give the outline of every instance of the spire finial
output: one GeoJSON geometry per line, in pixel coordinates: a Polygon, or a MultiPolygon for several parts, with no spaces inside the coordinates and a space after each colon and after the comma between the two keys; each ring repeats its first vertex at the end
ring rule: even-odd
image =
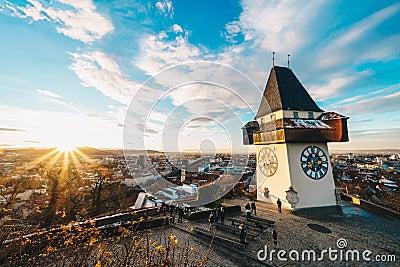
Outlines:
{"type": "Polygon", "coordinates": [[[273,50],[273,54],[272,61],[274,67],[275,54],[275,52],[273,50]]]}
{"type": "Polygon", "coordinates": [[[290,54],[288,54],[288,67],[290,70],[290,54]]]}

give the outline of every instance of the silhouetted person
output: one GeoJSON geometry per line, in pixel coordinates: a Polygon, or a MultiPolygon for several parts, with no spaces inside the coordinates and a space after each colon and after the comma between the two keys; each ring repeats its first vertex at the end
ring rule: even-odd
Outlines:
{"type": "Polygon", "coordinates": [[[215,211],[215,222],[218,223],[219,221],[220,213],[219,212],[219,208],[216,208],[215,211]]]}
{"type": "Polygon", "coordinates": [[[280,199],[278,197],[277,204],[279,213],[282,213],[281,206],[282,208],[282,203],[280,199]]]}
{"type": "Polygon", "coordinates": [[[240,232],[240,242],[244,244],[246,243],[246,234],[247,226],[243,223],[242,222],[239,226],[240,232]]]}
{"type": "Polygon", "coordinates": [[[178,211],[178,224],[180,222],[181,224],[183,219],[184,213],[184,212],[183,208],[179,208],[178,211]]]}
{"type": "Polygon", "coordinates": [[[277,248],[278,244],[278,235],[276,230],[274,229],[272,233],[272,235],[274,242],[274,248],[277,248]]]}
{"type": "Polygon", "coordinates": [[[211,212],[208,218],[209,225],[210,231],[212,231],[214,227],[215,220],[213,212],[211,212]]]}
{"type": "Polygon", "coordinates": [[[249,209],[250,211],[251,207],[249,203],[248,202],[245,206],[245,210],[248,210],[249,209]]]}
{"type": "Polygon", "coordinates": [[[246,209],[246,216],[247,220],[249,220],[251,216],[251,212],[250,208],[248,209],[246,209]]]}
{"type": "Polygon", "coordinates": [[[224,224],[225,214],[224,206],[223,208],[221,205],[220,209],[220,213],[221,223],[224,224]]]}
{"type": "Polygon", "coordinates": [[[255,217],[256,215],[256,207],[255,200],[253,200],[253,202],[251,204],[251,212],[255,211],[254,212],[255,217]]]}
{"type": "Polygon", "coordinates": [[[164,216],[166,216],[166,212],[167,212],[165,203],[163,201],[161,209],[163,213],[164,216]]]}
{"type": "Polygon", "coordinates": [[[174,208],[171,204],[169,207],[170,222],[173,223],[174,223],[175,216],[174,213],[174,208]]]}

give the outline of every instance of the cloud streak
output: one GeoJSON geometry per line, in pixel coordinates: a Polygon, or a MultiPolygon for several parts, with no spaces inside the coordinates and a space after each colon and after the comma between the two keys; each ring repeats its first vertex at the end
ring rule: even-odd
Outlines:
{"type": "Polygon", "coordinates": [[[63,97],[57,94],[47,90],[44,90],[36,89],[37,92],[43,95],[55,98],[63,98],[63,97]]]}
{"type": "Polygon", "coordinates": [[[25,132],[25,130],[13,128],[6,128],[2,127],[1,129],[0,127],[0,131],[3,132],[25,132]]]}

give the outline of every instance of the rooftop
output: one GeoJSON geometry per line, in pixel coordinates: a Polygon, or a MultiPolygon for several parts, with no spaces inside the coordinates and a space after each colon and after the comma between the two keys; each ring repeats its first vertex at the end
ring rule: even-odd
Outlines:
{"type": "Polygon", "coordinates": [[[270,73],[268,80],[258,112],[255,118],[257,118],[279,110],[302,110],[307,111],[324,112],[317,105],[300,82],[291,69],[285,67],[273,66],[270,73]]]}

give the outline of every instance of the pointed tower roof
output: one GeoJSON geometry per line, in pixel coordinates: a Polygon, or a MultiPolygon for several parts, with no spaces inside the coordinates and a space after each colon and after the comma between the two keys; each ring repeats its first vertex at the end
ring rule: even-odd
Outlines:
{"type": "Polygon", "coordinates": [[[270,73],[268,80],[258,112],[255,118],[256,119],[267,114],[280,110],[298,110],[322,112],[323,110],[319,108],[303,86],[294,74],[291,69],[285,67],[273,66],[270,73]]]}

